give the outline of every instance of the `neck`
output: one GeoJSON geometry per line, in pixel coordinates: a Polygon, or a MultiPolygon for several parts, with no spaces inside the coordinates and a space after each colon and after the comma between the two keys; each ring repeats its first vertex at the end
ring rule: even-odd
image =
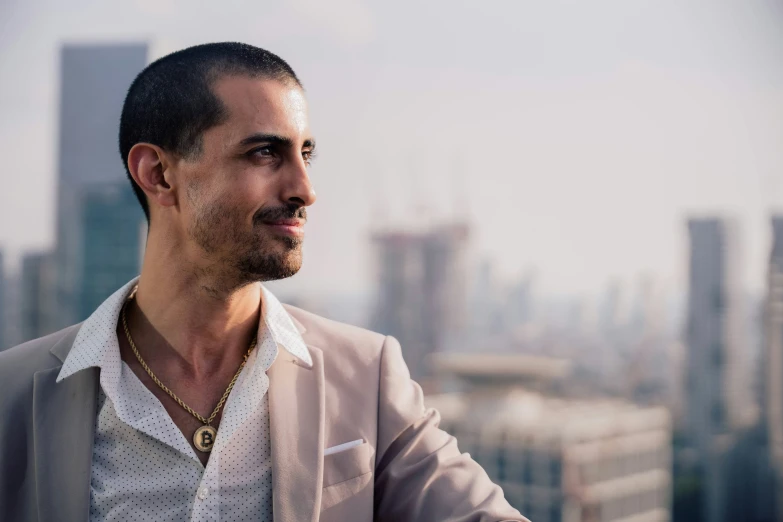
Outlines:
{"type": "Polygon", "coordinates": [[[226,365],[235,366],[236,361],[244,355],[257,332],[262,309],[260,283],[229,284],[224,275],[213,275],[213,271],[200,266],[199,260],[187,261],[187,252],[182,246],[169,243],[166,248],[160,248],[151,235],[148,241],[134,306],[129,307],[128,318],[134,337],[146,340],[148,350],[139,349],[151,357],[172,356],[179,361],[185,371],[192,372],[194,376],[208,376],[226,365]]]}

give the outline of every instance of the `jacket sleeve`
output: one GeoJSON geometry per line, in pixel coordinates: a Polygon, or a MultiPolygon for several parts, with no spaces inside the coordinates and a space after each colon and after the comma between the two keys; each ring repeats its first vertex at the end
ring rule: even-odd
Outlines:
{"type": "Polygon", "coordinates": [[[467,454],[460,453],[455,438],[439,429],[440,416],[438,412],[424,407],[422,391],[418,384],[411,380],[409,371],[403,359],[399,343],[394,337],[386,337],[381,356],[379,391],[378,432],[374,504],[375,520],[380,522],[393,521],[424,522],[443,521],[452,522],[529,521],[507,503],[500,487],[492,483],[485,471],[467,454]]]}

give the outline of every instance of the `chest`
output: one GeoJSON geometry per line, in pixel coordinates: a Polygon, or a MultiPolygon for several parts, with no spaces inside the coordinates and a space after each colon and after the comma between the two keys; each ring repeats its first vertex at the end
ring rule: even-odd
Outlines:
{"type": "Polygon", "coordinates": [[[146,520],[271,520],[272,500],[272,467],[267,404],[265,402],[236,429],[227,444],[216,446],[205,467],[193,457],[193,452],[172,419],[167,423],[164,414],[148,416],[145,421],[132,426],[121,420],[113,404],[100,393],[92,460],[90,519],[95,520],[126,519],[125,515],[144,512],[146,520]]]}
{"type": "MultiPolygon", "coordinates": [[[[155,395],[154,409],[144,413],[145,422],[131,427],[147,437],[125,430],[120,423],[112,423],[111,409],[104,405],[101,411],[102,422],[96,435],[96,449],[100,444],[100,437],[106,437],[105,448],[119,450],[118,440],[130,441],[127,446],[138,448],[156,438],[165,444],[124,453],[96,453],[95,469],[107,464],[109,469],[117,469],[117,462],[130,457],[161,464],[173,471],[166,483],[181,477],[187,478],[187,484],[173,487],[180,490],[177,505],[183,510],[212,505],[213,493],[219,492],[214,501],[219,514],[214,520],[225,520],[224,514],[233,503],[229,491],[240,490],[248,484],[230,486],[233,477],[248,477],[258,470],[265,474],[254,478],[255,492],[244,491],[240,496],[253,499],[263,511],[270,501],[262,486],[275,480],[278,506],[287,506],[290,511],[282,520],[310,519],[305,513],[317,501],[313,489],[320,491],[320,520],[344,520],[347,513],[355,515],[357,520],[372,519],[374,451],[377,441],[377,393],[368,392],[366,386],[354,385],[355,369],[344,365],[323,368],[316,359],[315,369],[306,369],[281,357],[277,365],[269,370],[268,388],[246,394],[247,397],[264,396],[264,415],[253,420],[256,430],[246,430],[247,423],[233,414],[237,411],[248,411],[234,403],[239,396],[232,395],[220,420],[216,448],[210,455],[205,468],[199,465],[182,423],[191,421],[173,404],[167,402],[168,398],[146,385],[142,387],[148,398],[155,395]],[[357,440],[363,443],[346,450],[332,453],[325,451],[357,440]],[[203,475],[189,478],[187,467],[195,464],[203,475]],[[225,440],[230,435],[231,449],[218,449],[221,435],[225,440]],[[165,460],[165,454],[179,452],[176,465],[165,460]],[[246,449],[257,447],[254,441],[260,441],[263,450],[253,455],[246,449]],[[215,481],[209,479],[210,470],[224,470],[215,481]],[[249,471],[242,467],[244,462],[254,463],[249,471]],[[240,462],[233,458],[235,453],[246,457],[240,462]],[[160,426],[168,426],[161,434],[160,426]],[[148,432],[155,425],[155,433],[148,432]],[[265,473],[271,469],[272,477],[265,473]]],[[[103,505],[133,505],[139,509],[145,506],[149,495],[143,487],[140,495],[131,487],[120,494],[106,498],[103,505]]],[[[117,489],[93,483],[95,491],[108,491],[117,489]]],[[[189,520],[182,510],[168,519],[189,520]]],[[[154,478],[141,473],[142,482],[154,478]]],[[[155,481],[157,493],[163,485],[155,481]]],[[[265,519],[254,515],[247,519],[265,519]]]]}
{"type": "MultiPolygon", "coordinates": [[[[124,363],[134,376],[126,375],[125,381],[136,380],[153,395],[165,410],[169,418],[182,434],[203,465],[207,465],[211,453],[202,450],[216,442],[214,431],[204,426],[208,425],[216,430],[220,427],[234,376],[226,372],[216,375],[212,378],[198,381],[181,376],[167,379],[168,384],[157,377],[152,377],[132,353],[127,342],[121,341],[120,350],[124,363]]],[[[125,382],[130,392],[135,392],[136,384],[125,382]]]]}
{"type": "MultiPolygon", "coordinates": [[[[181,399],[178,401],[154,383],[145,372],[142,376],[137,375],[146,388],[153,394],[163,407],[172,422],[181,433],[199,459],[203,466],[207,466],[211,452],[201,451],[205,447],[214,443],[211,432],[204,434],[202,429],[205,424],[188,411],[185,406],[189,407],[208,420],[215,408],[222,398],[222,392],[214,387],[210,389],[202,389],[198,395],[192,393],[190,400],[192,406],[181,399]],[[200,447],[196,445],[200,442],[200,447]]],[[[221,407],[209,425],[217,430],[220,426],[223,416],[224,407],[221,407]]]]}

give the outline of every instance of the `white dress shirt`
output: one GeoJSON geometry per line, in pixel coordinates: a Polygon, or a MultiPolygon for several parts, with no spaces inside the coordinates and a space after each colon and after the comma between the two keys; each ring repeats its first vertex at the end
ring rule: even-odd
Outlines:
{"type": "Polygon", "coordinates": [[[226,403],[214,446],[205,469],[182,433],[169,416],[161,403],[121,359],[116,329],[122,304],[139,279],[134,279],[109,297],[83,324],[57,378],[57,383],[83,368],[100,367],[100,388],[92,461],[90,511],[90,521],[239,521],[243,520],[272,521],[272,477],[267,390],[270,384],[266,372],[277,356],[279,344],[309,367],[313,365],[310,354],[289,315],[275,297],[263,285],[264,321],[259,327],[257,349],[253,350],[226,403]]]}

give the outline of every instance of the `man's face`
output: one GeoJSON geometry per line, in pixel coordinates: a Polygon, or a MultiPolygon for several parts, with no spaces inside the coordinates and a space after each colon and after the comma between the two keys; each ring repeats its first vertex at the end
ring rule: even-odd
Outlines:
{"type": "Polygon", "coordinates": [[[180,202],[188,236],[206,258],[210,267],[233,272],[240,279],[239,283],[279,279],[291,276],[300,269],[302,261],[303,226],[306,220],[306,208],[316,200],[307,171],[315,144],[310,134],[306,102],[302,90],[294,84],[273,80],[233,76],[216,81],[212,90],[222,101],[229,114],[226,122],[203,133],[201,151],[194,159],[179,160],[177,167],[183,174],[184,191],[180,194],[180,202]]]}

